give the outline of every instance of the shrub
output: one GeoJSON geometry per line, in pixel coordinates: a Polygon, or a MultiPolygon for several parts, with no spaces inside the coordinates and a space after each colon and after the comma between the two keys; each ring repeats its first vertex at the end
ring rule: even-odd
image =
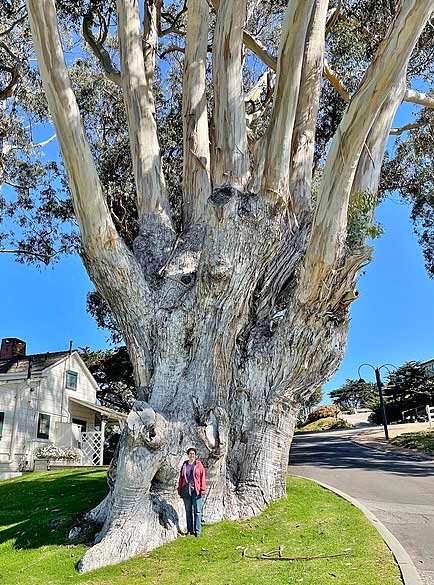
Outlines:
{"type": "Polygon", "coordinates": [[[340,412],[338,407],[335,405],[327,405],[318,407],[314,410],[308,415],[307,422],[310,423],[323,418],[333,417],[337,418],[338,413],[340,412]]]}
{"type": "Polygon", "coordinates": [[[347,422],[343,419],[339,419],[332,417],[326,417],[307,424],[297,430],[297,432],[309,432],[326,430],[349,429],[354,426],[347,422]]]}
{"type": "Polygon", "coordinates": [[[56,447],[53,443],[45,446],[38,448],[35,454],[36,458],[42,459],[53,460],[62,460],[75,461],[79,458],[79,454],[76,450],[69,448],[64,448],[56,447]]]}

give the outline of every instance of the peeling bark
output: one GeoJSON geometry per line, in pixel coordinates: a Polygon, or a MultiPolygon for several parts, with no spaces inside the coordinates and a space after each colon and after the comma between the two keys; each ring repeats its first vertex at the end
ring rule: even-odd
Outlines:
{"type": "Polygon", "coordinates": [[[241,64],[241,52],[244,26],[246,19],[246,10],[247,0],[241,0],[236,3],[231,0],[222,0],[217,11],[216,27],[214,36],[213,55],[214,96],[215,100],[214,112],[215,142],[214,184],[218,186],[228,183],[240,188],[246,187],[249,175],[249,162],[244,97],[241,64]]]}
{"type": "Polygon", "coordinates": [[[318,203],[315,214],[312,232],[306,256],[301,286],[302,291],[301,296],[304,302],[312,301],[319,295],[327,276],[342,256],[344,250],[347,222],[349,197],[357,165],[362,149],[371,126],[389,92],[400,79],[417,41],[433,9],[431,0],[407,0],[402,3],[402,7],[391,24],[385,39],[381,44],[373,61],[356,93],[352,98],[335,135],[324,168],[318,203]]]}
{"type": "MultiPolygon", "coordinates": [[[[386,141],[395,111],[403,97],[405,70],[413,47],[430,14],[431,0],[405,0],[361,85],[352,98],[327,157],[313,222],[310,214],[312,158],[323,54],[327,1],[290,1],[279,55],[273,114],[269,130],[255,148],[256,158],[249,158],[241,65],[241,46],[245,36],[246,2],[220,1],[213,44],[214,102],[214,140],[210,149],[205,96],[205,66],[209,8],[205,2],[189,0],[184,79],[184,231],[175,235],[164,186],[151,89],[154,32],[151,26],[144,35],[151,40],[144,60],[136,0],[118,0],[122,76],[140,215],[140,233],[130,253],[114,228],[90,152],[66,68],[56,22],[54,0],[27,0],[34,43],[49,105],[69,177],[74,206],[81,233],[83,261],[98,290],[108,302],[126,342],[134,368],[138,398],[128,418],[115,461],[109,471],[110,494],[89,516],[102,527],[94,547],[87,551],[79,566],[83,572],[123,560],[174,539],[185,528],[182,503],[174,490],[185,449],[194,444],[206,468],[209,490],[204,512],[206,521],[250,517],[284,494],[288,456],[297,410],[301,402],[333,374],[342,358],[346,342],[349,306],[356,297],[357,272],[371,257],[363,242],[351,251],[346,244],[349,199],[360,190],[376,191],[386,141]],[[211,182],[209,158],[214,160],[211,182]]],[[[149,2],[152,23],[158,3],[149,2]]]]}
{"type": "Polygon", "coordinates": [[[137,195],[137,205],[140,219],[146,214],[159,213],[169,214],[169,207],[161,164],[160,148],[158,142],[156,122],[153,114],[154,110],[154,103],[152,93],[152,88],[149,83],[150,67],[148,58],[148,79],[145,72],[145,65],[142,44],[138,3],[134,0],[118,0],[118,32],[120,47],[122,72],[121,72],[129,129],[131,151],[137,195]]]}
{"type": "Polygon", "coordinates": [[[289,199],[289,169],[292,138],[297,108],[304,51],[308,26],[315,0],[299,0],[290,2],[287,9],[279,53],[277,76],[272,114],[264,146],[265,150],[264,167],[261,189],[275,199],[281,199],[288,203],[289,209],[293,215],[293,204],[289,199]]]}
{"type": "Polygon", "coordinates": [[[305,213],[309,213],[311,206],[311,187],[316,125],[318,113],[321,87],[321,81],[324,57],[325,37],[325,30],[327,18],[328,0],[317,0],[313,8],[307,33],[301,76],[300,86],[292,139],[291,154],[289,166],[289,187],[295,216],[301,218],[305,213]]]}
{"type": "Polygon", "coordinates": [[[209,136],[206,91],[206,64],[208,45],[208,32],[209,8],[204,0],[189,0],[188,9],[188,17],[184,65],[183,88],[183,122],[184,130],[183,187],[184,203],[183,207],[184,227],[196,222],[203,218],[206,204],[211,193],[209,136]]]}

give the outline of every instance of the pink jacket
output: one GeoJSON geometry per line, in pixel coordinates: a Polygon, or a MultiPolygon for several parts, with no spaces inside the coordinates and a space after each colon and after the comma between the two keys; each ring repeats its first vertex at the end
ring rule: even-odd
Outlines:
{"type": "MultiPolygon", "coordinates": [[[[200,460],[196,459],[195,463],[194,476],[194,481],[196,494],[203,496],[206,492],[206,487],[205,470],[203,465],[200,460]]],[[[178,493],[181,497],[181,490],[183,486],[187,483],[185,478],[184,471],[184,467],[187,461],[183,463],[181,468],[180,473],[178,484],[178,493]]]]}

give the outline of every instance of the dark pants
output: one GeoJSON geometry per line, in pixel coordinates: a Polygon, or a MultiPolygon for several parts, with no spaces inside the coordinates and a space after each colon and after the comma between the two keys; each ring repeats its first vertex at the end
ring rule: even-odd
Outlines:
{"type": "Polygon", "coordinates": [[[194,490],[191,495],[183,496],[183,500],[186,512],[187,528],[189,534],[194,534],[198,537],[201,533],[201,519],[203,502],[201,496],[197,496],[194,490]]]}

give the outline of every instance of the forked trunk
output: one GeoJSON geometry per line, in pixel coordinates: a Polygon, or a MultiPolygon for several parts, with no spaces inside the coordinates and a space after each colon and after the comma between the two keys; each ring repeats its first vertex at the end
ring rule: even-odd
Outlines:
{"type": "MultiPolygon", "coordinates": [[[[177,234],[172,220],[158,141],[152,83],[162,2],[146,2],[144,38],[141,31],[138,0],[117,0],[121,73],[113,76],[106,52],[96,51],[110,80],[122,86],[129,131],[140,232],[130,251],[115,228],[90,150],[66,67],[57,23],[54,0],[26,0],[41,75],[69,178],[75,214],[80,227],[83,261],[98,291],[106,299],[125,339],[134,369],[139,394],[122,436],[117,461],[109,473],[110,495],[90,516],[103,525],[96,545],[81,559],[81,572],[115,563],[174,539],[184,527],[184,513],[175,489],[180,466],[187,447],[194,445],[205,465],[209,489],[203,517],[208,521],[246,517],[259,513],[269,501],[283,496],[290,444],[298,407],[335,372],[345,349],[349,306],[354,299],[357,272],[370,258],[363,233],[348,239],[348,208],[358,193],[375,192],[392,118],[404,95],[407,63],[433,8],[431,0],[403,0],[359,87],[351,99],[327,154],[318,191],[312,198],[315,122],[319,104],[328,0],[289,0],[277,61],[244,30],[248,0],[211,0],[216,12],[213,43],[213,129],[209,132],[206,81],[209,26],[208,3],[203,0],[188,0],[184,62],[183,105],[183,229],[177,234]],[[242,42],[276,70],[275,91],[268,127],[259,140],[248,139],[242,68],[242,42]]],[[[96,42],[88,25],[86,34],[91,46],[96,42]]]]}
{"type": "MultiPolygon", "coordinates": [[[[204,512],[205,522],[214,522],[226,518],[243,518],[257,514],[271,501],[284,495],[289,452],[299,402],[333,373],[342,357],[346,335],[348,302],[327,295],[315,308],[301,305],[291,279],[284,282],[279,279],[283,262],[289,274],[295,275],[306,244],[307,228],[293,233],[269,203],[256,195],[229,188],[214,190],[208,206],[209,216],[207,237],[200,226],[193,227],[188,238],[179,241],[170,261],[160,273],[160,281],[154,283],[154,292],[159,301],[152,323],[153,369],[148,385],[142,387],[123,434],[116,466],[116,479],[99,541],[82,559],[79,569],[86,571],[125,559],[175,538],[185,527],[185,514],[176,487],[181,463],[189,446],[195,446],[206,468],[208,491],[204,512]],[[203,247],[199,270],[197,248],[199,242],[203,247]]],[[[343,270],[341,286],[352,291],[356,272],[343,270]]]]}

